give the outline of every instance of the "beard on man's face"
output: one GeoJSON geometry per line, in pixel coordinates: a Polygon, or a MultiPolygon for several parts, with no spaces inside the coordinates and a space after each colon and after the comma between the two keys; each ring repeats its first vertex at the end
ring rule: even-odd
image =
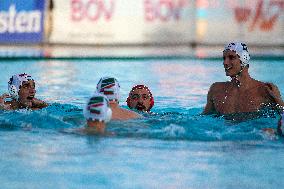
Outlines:
{"type": "Polygon", "coordinates": [[[140,111],[144,111],[142,110],[146,111],[147,109],[146,108],[142,103],[138,102],[135,108],[140,111]]]}

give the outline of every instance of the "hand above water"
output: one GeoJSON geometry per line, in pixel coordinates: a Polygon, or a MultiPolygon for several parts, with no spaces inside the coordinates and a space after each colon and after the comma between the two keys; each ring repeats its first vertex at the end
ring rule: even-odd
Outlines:
{"type": "Polygon", "coordinates": [[[2,109],[6,110],[10,109],[10,105],[6,104],[5,105],[5,100],[6,98],[10,98],[11,96],[9,94],[5,93],[1,95],[0,98],[0,109],[2,109]]]}

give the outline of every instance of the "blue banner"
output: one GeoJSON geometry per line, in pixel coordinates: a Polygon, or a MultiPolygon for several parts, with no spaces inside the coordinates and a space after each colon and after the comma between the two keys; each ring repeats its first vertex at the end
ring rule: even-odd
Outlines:
{"type": "Polygon", "coordinates": [[[44,36],[44,20],[45,0],[0,0],[0,43],[39,43],[43,42],[44,36]]]}

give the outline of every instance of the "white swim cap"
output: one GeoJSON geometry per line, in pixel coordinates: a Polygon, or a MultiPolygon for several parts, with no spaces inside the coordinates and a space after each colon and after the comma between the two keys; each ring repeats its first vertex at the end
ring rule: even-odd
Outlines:
{"type": "Polygon", "coordinates": [[[102,78],[101,78],[97,85],[97,92],[102,94],[106,95],[110,102],[111,101],[119,101],[119,94],[120,86],[117,80],[118,79],[116,79],[112,77],[104,77],[102,78]]]}
{"type": "Polygon", "coordinates": [[[240,58],[241,62],[244,67],[248,65],[249,64],[250,56],[249,54],[247,45],[243,43],[237,42],[232,42],[225,46],[224,51],[230,50],[236,52],[236,53],[240,58]]]}
{"type": "Polygon", "coordinates": [[[94,94],[87,102],[86,106],[83,111],[84,115],[84,117],[88,120],[104,122],[108,122],[111,120],[112,112],[111,108],[110,107],[109,102],[106,96],[102,94],[94,94]]]}
{"type": "Polygon", "coordinates": [[[19,96],[18,95],[19,90],[22,85],[24,81],[29,81],[34,79],[29,75],[25,73],[24,73],[22,74],[13,75],[10,79],[8,83],[8,89],[9,93],[13,99],[18,99],[19,96]]]}

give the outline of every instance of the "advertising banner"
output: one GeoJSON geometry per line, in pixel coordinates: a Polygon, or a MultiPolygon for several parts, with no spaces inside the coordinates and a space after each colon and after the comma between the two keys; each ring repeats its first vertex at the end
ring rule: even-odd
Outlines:
{"type": "Polygon", "coordinates": [[[233,40],[244,41],[248,43],[255,44],[275,45],[284,43],[284,0],[222,0],[218,1],[214,0],[197,0],[197,14],[196,23],[197,27],[196,38],[198,42],[216,44],[226,43],[233,40]]]}
{"type": "Polygon", "coordinates": [[[145,42],[152,42],[181,43],[189,43],[195,41],[195,0],[143,0],[143,21],[142,36],[145,42]]]}
{"type": "Polygon", "coordinates": [[[0,0],[0,43],[38,43],[42,42],[44,37],[43,26],[44,16],[45,2],[44,0],[38,1],[40,0],[0,0]]]}
{"type": "Polygon", "coordinates": [[[185,43],[194,40],[195,28],[194,26],[195,22],[195,0],[54,0],[54,7],[52,12],[53,26],[51,36],[49,41],[55,43],[109,44],[126,43],[185,43]]]}

